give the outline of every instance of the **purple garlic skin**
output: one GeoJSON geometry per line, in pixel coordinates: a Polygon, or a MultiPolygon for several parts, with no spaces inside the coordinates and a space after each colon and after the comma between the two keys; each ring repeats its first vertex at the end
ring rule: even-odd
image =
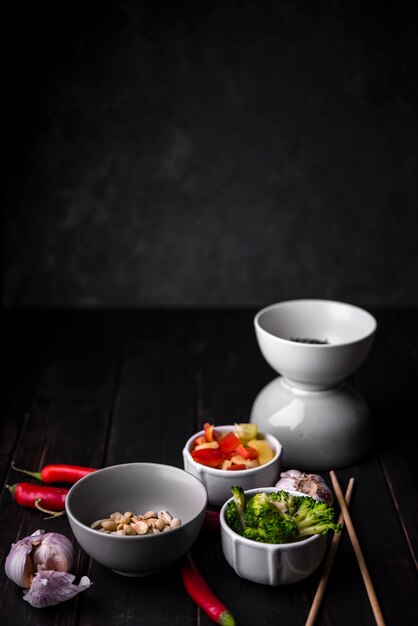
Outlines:
{"type": "Polygon", "coordinates": [[[82,577],[78,585],[74,584],[75,576],[67,572],[51,570],[39,570],[33,578],[31,587],[23,592],[24,596],[23,599],[36,608],[42,608],[56,605],[70,599],[91,585],[90,579],[86,576],[82,577]]]}
{"type": "Polygon", "coordinates": [[[280,480],[275,484],[276,488],[298,492],[311,497],[330,506],[333,504],[333,496],[331,490],[323,478],[316,474],[308,474],[295,469],[293,469],[280,473],[280,480]]]}

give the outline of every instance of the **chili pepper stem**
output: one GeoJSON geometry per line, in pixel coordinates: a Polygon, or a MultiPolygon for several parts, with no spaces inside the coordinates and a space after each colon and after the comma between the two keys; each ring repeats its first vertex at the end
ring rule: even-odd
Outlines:
{"type": "Polygon", "coordinates": [[[183,560],[181,570],[182,579],[186,590],[190,596],[212,621],[221,626],[237,626],[233,616],[220,599],[216,597],[214,593],[198,569],[189,552],[183,560]]]}
{"type": "Polygon", "coordinates": [[[35,501],[35,507],[42,512],[50,514],[50,516],[43,519],[51,519],[60,516],[67,514],[65,510],[58,512],[52,511],[44,508],[40,506],[41,498],[37,498],[35,501]]]}
{"type": "Polygon", "coordinates": [[[16,471],[36,478],[41,481],[42,480],[41,473],[39,472],[34,472],[30,471],[20,468],[16,467],[16,466],[13,460],[11,463],[11,467],[16,471]]]}

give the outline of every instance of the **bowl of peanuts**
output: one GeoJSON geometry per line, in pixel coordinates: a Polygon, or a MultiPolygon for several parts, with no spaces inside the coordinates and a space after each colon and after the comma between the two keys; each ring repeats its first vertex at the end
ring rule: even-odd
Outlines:
{"type": "Polygon", "coordinates": [[[72,486],[66,498],[66,511],[72,531],[81,548],[96,562],[120,574],[128,576],[147,576],[166,568],[187,553],[197,539],[203,524],[207,503],[207,493],[205,487],[196,477],[177,467],[153,463],[126,463],[103,468],[84,477],[72,486]]]}

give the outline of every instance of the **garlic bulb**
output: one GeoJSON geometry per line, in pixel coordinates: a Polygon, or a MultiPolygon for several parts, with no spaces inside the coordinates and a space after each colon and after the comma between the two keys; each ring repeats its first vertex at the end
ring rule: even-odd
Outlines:
{"type": "Polygon", "coordinates": [[[42,530],[38,530],[31,535],[20,540],[12,546],[5,563],[5,570],[7,577],[24,589],[24,599],[36,607],[52,606],[60,602],[71,598],[79,592],[87,588],[91,584],[88,577],[83,577],[78,585],[73,584],[74,576],[69,574],[74,558],[74,549],[68,538],[58,533],[46,533],[42,530]]]}
{"type": "Polygon", "coordinates": [[[64,535],[51,532],[43,535],[42,541],[35,549],[32,554],[32,559],[36,570],[42,569],[45,570],[53,570],[61,572],[69,572],[72,566],[74,558],[74,552],[72,544],[64,535]]]}
{"type": "Polygon", "coordinates": [[[318,501],[326,503],[328,506],[332,506],[333,500],[333,496],[331,491],[327,484],[322,477],[316,474],[307,474],[295,469],[291,469],[286,472],[281,472],[279,481],[275,484],[276,488],[282,489],[286,491],[295,491],[313,498],[318,501]]]}
{"type": "Polygon", "coordinates": [[[30,588],[32,579],[38,570],[54,570],[67,572],[71,569],[73,562],[73,548],[71,542],[64,536],[57,533],[46,533],[41,529],[31,535],[20,540],[15,544],[13,544],[10,552],[6,559],[5,566],[6,575],[18,585],[24,588],[30,588]]]}

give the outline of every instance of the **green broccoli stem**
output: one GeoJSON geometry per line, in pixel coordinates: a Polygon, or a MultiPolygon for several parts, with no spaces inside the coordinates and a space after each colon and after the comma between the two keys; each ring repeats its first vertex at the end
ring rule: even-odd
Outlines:
{"type": "Polygon", "coordinates": [[[312,527],[324,526],[328,526],[334,523],[329,520],[320,519],[312,517],[313,518],[308,518],[300,520],[296,517],[294,519],[297,525],[300,530],[309,529],[312,527]]]}
{"type": "Polygon", "coordinates": [[[298,538],[305,537],[317,534],[322,534],[326,535],[330,530],[334,530],[335,532],[339,532],[340,528],[335,526],[338,526],[334,524],[317,524],[315,525],[308,526],[301,528],[299,526],[299,531],[297,535],[298,538]]]}

